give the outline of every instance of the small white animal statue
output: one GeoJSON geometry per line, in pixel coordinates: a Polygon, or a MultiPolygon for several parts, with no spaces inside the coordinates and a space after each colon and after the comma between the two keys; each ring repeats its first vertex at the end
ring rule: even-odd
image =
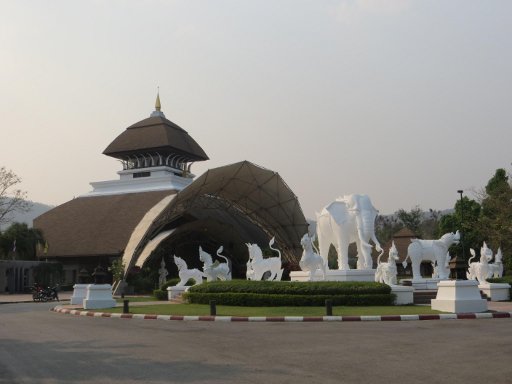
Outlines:
{"type": "Polygon", "coordinates": [[[303,247],[303,251],[302,256],[299,262],[299,265],[302,271],[309,271],[309,281],[312,281],[317,270],[320,270],[322,274],[322,280],[325,280],[327,267],[326,263],[322,257],[317,253],[314,252],[313,247],[314,236],[310,237],[308,233],[305,233],[301,240],[301,244],[303,247]]]}
{"type": "Polygon", "coordinates": [[[223,250],[223,246],[220,246],[217,252],[217,256],[225,259],[227,261],[224,263],[220,263],[217,261],[213,262],[211,255],[203,250],[201,246],[199,246],[199,251],[200,259],[203,263],[203,272],[206,276],[207,282],[212,281],[220,280],[227,281],[232,279],[230,267],[228,258],[220,254],[223,250]]]}
{"type": "MultiPolygon", "coordinates": [[[[411,260],[413,276],[413,281],[421,281],[422,279],[420,268],[421,262],[424,261],[437,262],[437,266],[444,266],[446,262],[446,257],[449,247],[453,244],[458,244],[460,237],[459,231],[452,233],[447,233],[437,240],[428,240],[412,239],[411,243],[408,247],[408,254],[402,264],[405,269],[407,266],[407,259],[411,260]]],[[[439,269],[438,267],[438,278],[443,279],[448,279],[448,274],[445,268],[439,269]]]]}
{"type": "Polygon", "coordinates": [[[201,271],[195,268],[193,269],[188,269],[185,261],[181,257],[174,256],[174,261],[178,268],[180,280],[176,286],[182,287],[186,285],[186,284],[189,279],[193,279],[195,283],[194,285],[200,285],[203,281],[203,277],[207,277],[201,271]]]}
{"type": "Polygon", "coordinates": [[[273,237],[269,243],[269,247],[273,250],[278,252],[279,256],[277,257],[264,258],[261,250],[257,244],[246,243],[249,251],[249,260],[247,264],[247,271],[246,276],[248,280],[254,280],[258,281],[261,280],[266,271],[271,273],[267,280],[273,280],[280,281],[282,276],[283,270],[281,267],[281,252],[277,249],[273,248],[272,245],[274,244],[275,238],[273,237]]]}
{"type": "Polygon", "coordinates": [[[444,266],[442,267],[443,271],[442,270],[440,274],[439,271],[440,266],[436,263],[438,262],[432,262],[433,271],[432,278],[440,278],[440,276],[449,276],[450,272],[450,268],[449,263],[451,261],[451,257],[449,253],[450,252],[447,252],[444,266]]]}
{"type": "Polygon", "coordinates": [[[161,287],[165,284],[167,279],[168,273],[164,259],[165,258],[162,258],[160,266],[161,266],[159,270],[158,269],[159,277],[159,287],[161,287]]]}
{"type": "Polygon", "coordinates": [[[486,242],[484,242],[481,248],[480,253],[480,262],[470,262],[476,257],[476,253],[473,248],[469,249],[472,256],[468,261],[469,267],[467,272],[467,276],[468,280],[477,280],[481,284],[487,283],[487,278],[489,278],[489,261],[493,259],[493,254],[492,249],[488,248],[486,242]]]}
{"type": "Polygon", "coordinates": [[[489,264],[489,271],[488,278],[492,278],[492,277],[496,278],[500,278],[503,276],[503,272],[502,253],[501,248],[498,248],[498,250],[495,256],[495,260],[493,264],[489,264]]]}
{"type": "Polygon", "coordinates": [[[396,263],[399,259],[398,252],[393,240],[391,247],[389,251],[388,260],[386,263],[380,261],[383,252],[378,256],[377,263],[377,267],[375,275],[375,281],[381,283],[389,285],[397,285],[397,268],[396,263]]]}

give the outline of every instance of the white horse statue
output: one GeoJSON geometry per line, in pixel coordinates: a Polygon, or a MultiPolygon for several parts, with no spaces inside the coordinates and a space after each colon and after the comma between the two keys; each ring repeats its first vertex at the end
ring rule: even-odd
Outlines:
{"type": "Polygon", "coordinates": [[[312,281],[317,270],[320,270],[322,274],[322,280],[325,280],[327,267],[327,263],[319,254],[314,252],[313,247],[314,236],[310,237],[308,233],[305,233],[301,240],[301,244],[303,247],[303,251],[302,256],[299,262],[299,265],[302,271],[309,271],[309,281],[312,281]]]}
{"type": "MultiPolygon", "coordinates": [[[[408,247],[408,254],[402,264],[405,269],[407,266],[407,258],[411,260],[413,276],[413,281],[421,281],[422,279],[420,268],[421,262],[424,261],[437,262],[437,266],[444,266],[446,262],[446,257],[449,247],[453,244],[458,244],[460,237],[459,230],[454,233],[447,233],[437,240],[428,240],[412,239],[411,243],[408,247]]],[[[441,279],[447,279],[450,277],[444,267],[443,269],[438,269],[438,277],[441,279]]]]}
{"type": "Polygon", "coordinates": [[[477,280],[481,284],[486,284],[490,274],[489,261],[491,261],[493,257],[493,253],[491,249],[487,245],[485,241],[481,247],[480,254],[480,262],[470,262],[476,257],[476,253],[473,248],[469,249],[472,256],[468,261],[469,267],[467,273],[467,280],[477,280]]]}
{"type": "Polygon", "coordinates": [[[398,252],[393,240],[388,256],[388,261],[385,263],[380,261],[383,252],[378,256],[377,263],[377,268],[375,274],[375,281],[381,283],[389,285],[397,285],[397,268],[396,263],[399,259],[398,252]]]}
{"type": "Polygon", "coordinates": [[[494,277],[495,278],[500,278],[503,276],[503,272],[502,253],[501,248],[498,248],[498,250],[495,256],[495,260],[493,264],[489,264],[489,273],[488,277],[490,278],[494,277]]]}
{"type": "Polygon", "coordinates": [[[266,280],[272,280],[281,281],[283,270],[281,267],[281,252],[277,249],[272,247],[276,238],[273,237],[269,243],[269,247],[273,250],[278,252],[279,256],[277,257],[271,257],[264,260],[262,252],[257,244],[246,243],[249,253],[249,260],[247,264],[247,271],[246,276],[248,280],[253,280],[260,281],[266,272],[270,272],[270,277],[266,280]]]}
{"type": "Polygon", "coordinates": [[[203,272],[206,276],[207,282],[212,281],[220,280],[227,281],[232,279],[231,271],[228,258],[220,254],[223,250],[223,246],[220,246],[217,252],[217,256],[222,258],[227,261],[224,263],[220,263],[217,261],[213,262],[211,255],[203,250],[201,246],[199,246],[199,251],[200,259],[203,263],[203,272]]]}
{"type": "Polygon", "coordinates": [[[186,284],[189,279],[193,279],[195,283],[194,285],[198,285],[202,283],[205,276],[201,271],[195,268],[193,269],[188,269],[186,262],[180,257],[174,256],[174,261],[178,268],[180,280],[176,286],[182,287],[186,285],[186,284]]]}

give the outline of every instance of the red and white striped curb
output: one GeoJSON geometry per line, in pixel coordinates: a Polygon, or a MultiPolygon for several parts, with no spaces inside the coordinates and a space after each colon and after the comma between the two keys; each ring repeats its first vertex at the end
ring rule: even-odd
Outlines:
{"type": "Polygon", "coordinates": [[[406,315],[361,316],[322,316],[310,317],[294,316],[272,317],[250,317],[228,316],[188,316],[166,315],[136,314],[106,313],[68,309],[58,306],[50,309],[55,312],[80,316],[107,318],[132,319],[155,320],[200,321],[233,322],[343,322],[366,321],[406,321],[429,320],[456,320],[479,319],[512,318],[512,312],[488,312],[484,313],[438,314],[406,315]]]}

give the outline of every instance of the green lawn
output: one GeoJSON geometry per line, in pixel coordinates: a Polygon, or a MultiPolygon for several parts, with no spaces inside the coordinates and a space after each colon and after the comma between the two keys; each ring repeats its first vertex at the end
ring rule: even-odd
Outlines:
{"type": "Polygon", "coordinates": [[[125,299],[130,301],[130,303],[133,302],[142,302],[155,301],[159,301],[153,296],[126,296],[123,300],[123,298],[116,297],[116,302],[122,304],[125,299]]]}
{"type": "MultiPolygon", "coordinates": [[[[217,305],[217,316],[252,316],[256,317],[263,316],[325,316],[325,307],[249,307],[227,306],[217,305]]],[[[429,306],[386,306],[364,307],[343,307],[333,307],[333,315],[338,316],[354,316],[363,315],[368,316],[375,315],[396,315],[419,314],[436,314],[441,312],[432,310],[429,306]]],[[[148,305],[142,306],[130,305],[130,313],[139,314],[174,315],[206,316],[210,314],[210,307],[207,305],[195,304],[161,304],[157,305],[148,305]]],[[[118,308],[102,309],[96,311],[100,312],[121,313],[123,308],[118,308]]]]}

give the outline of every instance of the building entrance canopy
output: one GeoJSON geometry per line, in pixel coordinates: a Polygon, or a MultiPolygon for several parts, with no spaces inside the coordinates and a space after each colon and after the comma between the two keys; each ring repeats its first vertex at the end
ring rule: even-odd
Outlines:
{"type": "Polygon", "coordinates": [[[202,227],[207,228],[212,233],[224,233],[224,240],[227,240],[225,228],[231,228],[236,234],[235,239],[250,242],[257,242],[262,247],[267,247],[269,238],[276,236],[276,244],[281,251],[284,261],[298,262],[302,252],[300,239],[308,230],[308,225],[297,198],[277,172],[266,169],[247,161],[237,163],[209,170],[174,197],[148,227],[132,255],[124,255],[127,269],[135,264],[141,265],[149,255],[145,250],[146,246],[161,233],[169,233],[168,241],[172,241],[173,236],[182,236],[187,231],[195,231],[202,227]],[[268,236],[264,240],[262,234],[268,236]]]}

